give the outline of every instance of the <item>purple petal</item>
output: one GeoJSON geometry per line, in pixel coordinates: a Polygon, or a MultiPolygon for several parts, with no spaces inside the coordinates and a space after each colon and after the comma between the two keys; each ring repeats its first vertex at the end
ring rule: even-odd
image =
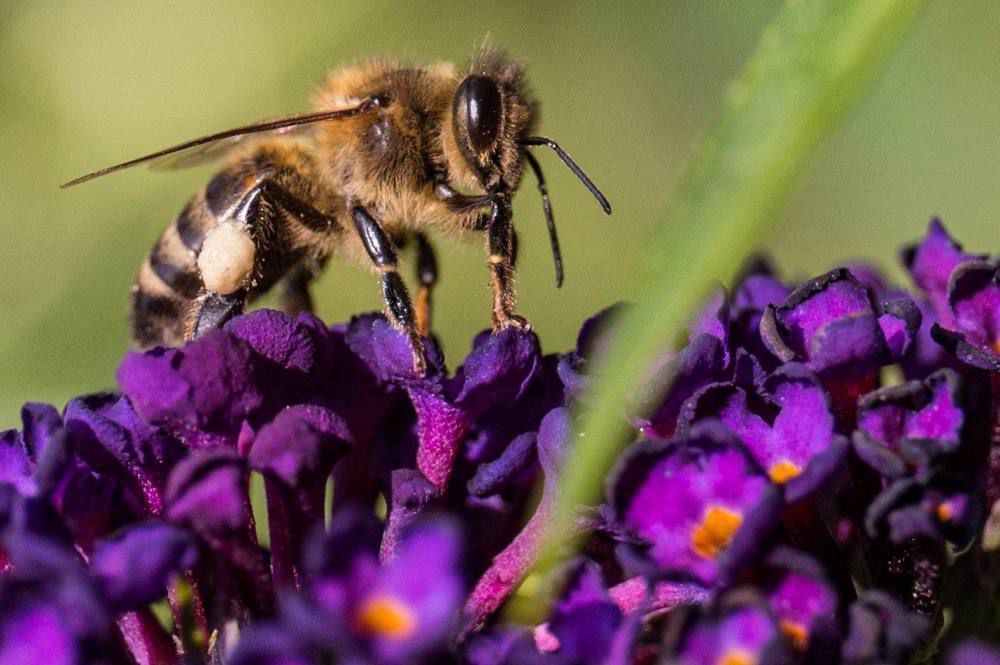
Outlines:
{"type": "Polygon", "coordinates": [[[485,497],[497,493],[516,478],[530,468],[536,458],[536,443],[537,435],[531,431],[514,438],[497,459],[479,466],[473,478],[469,480],[467,487],[470,494],[480,497],[485,497]]]}
{"type": "Polygon", "coordinates": [[[192,526],[196,532],[211,534],[243,533],[248,527],[248,475],[245,463],[235,452],[225,449],[203,451],[189,457],[177,465],[169,477],[167,489],[167,515],[171,521],[192,526]]]}
{"type": "Polygon", "coordinates": [[[570,571],[564,590],[555,603],[548,625],[548,631],[554,639],[553,646],[557,649],[559,656],[571,662],[600,664],[605,662],[614,644],[616,635],[623,624],[623,614],[610,597],[595,563],[583,561],[574,566],[570,571]]]}
{"type": "Polygon", "coordinates": [[[695,338],[670,361],[670,367],[664,374],[669,374],[673,378],[668,391],[647,423],[643,423],[642,429],[647,435],[665,438],[674,434],[680,412],[685,402],[701,388],[722,378],[725,372],[726,351],[719,339],[711,335],[703,334],[695,338]]]}
{"type": "Polygon", "coordinates": [[[765,343],[774,354],[785,361],[797,358],[817,372],[858,365],[877,367],[885,350],[885,344],[868,291],[844,269],[838,269],[803,283],[792,292],[781,306],[767,311],[761,325],[765,343]]]}
{"type": "Polygon", "coordinates": [[[255,437],[248,456],[248,462],[252,468],[278,480],[290,487],[298,487],[310,481],[323,481],[329,474],[335,462],[348,451],[350,435],[344,420],[331,410],[319,406],[297,405],[283,410],[269,423],[261,428],[255,437]]]}
{"type": "Polygon", "coordinates": [[[717,620],[703,619],[692,626],[682,639],[678,655],[683,665],[715,665],[732,662],[767,662],[764,657],[780,640],[778,629],[772,616],[762,609],[751,606],[734,608],[717,620]]]}
{"type": "Polygon", "coordinates": [[[464,585],[460,568],[460,541],[458,529],[449,522],[427,522],[416,525],[405,537],[396,557],[385,566],[378,582],[362,601],[355,615],[374,641],[374,651],[384,659],[394,662],[407,662],[418,654],[444,642],[452,628],[464,595],[464,585]],[[396,611],[414,623],[393,624],[384,623],[378,613],[396,611]]]}
{"type": "Polygon", "coordinates": [[[32,466],[30,462],[21,437],[16,430],[0,431],[0,483],[10,483],[20,493],[26,496],[33,496],[37,491],[36,483],[32,477],[32,466]]]}
{"type": "Polygon", "coordinates": [[[110,539],[98,542],[91,560],[91,569],[109,603],[118,610],[138,609],[165,596],[167,583],[173,573],[192,568],[197,558],[197,549],[193,538],[185,532],[169,525],[152,522],[148,522],[128,528],[110,539]]]}
{"type": "Polygon", "coordinates": [[[256,353],[283,368],[307,375],[316,371],[322,345],[328,333],[322,323],[310,313],[304,313],[295,318],[284,313],[272,310],[258,310],[245,315],[236,317],[223,326],[225,330],[249,344],[256,353]]]}
{"type": "Polygon", "coordinates": [[[1000,665],[1000,653],[995,646],[973,639],[966,639],[949,649],[947,665],[1000,665]]]}
{"type": "Polygon", "coordinates": [[[155,349],[146,353],[128,352],[117,373],[118,382],[143,419],[155,425],[161,425],[184,440],[190,446],[196,448],[235,444],[242,422],[265,402],[253,361],[254,351],[250,345],[224,330],[209,332],[179,349],[155,349]]]}
{"type": "Polygon", "coordinates": [[[959,265],[954,271],[949,286],[948,301],[954,316],[954,324],[951,328],[967,343],[977,347],[984,353],[995,358],[1000,363],[1000,272],[994,264],[980,261],[971,261],[959,265]]]}
{"type": "Polygon", "coordinates": [[[914,281],[924,292],[933,304],[939,319],[950,327],[951,317],[947,302],[948,283],[952,272],[960,263],[976,258],[974,255],[966,254],[958,244],[951,238],[938,218],[933,218],[930,223],[926,236],[919,244],[908,248],[903,253],[903,262],[909,271],[914,281]]]}
{"type": "Polygon", "coordinates": [[[838,610],[838,597],[836,591],[831,587],[818,563],[806,555],[782,546],[768,557],[767,564],[769,571],[765,588],[770,605],[778,619],[781,630],[798,650],[805,651],[818,635],[823,640],[836,640],[837,634],[834,618],[838,610]]]}
{"type": "Polygon", "coordinates": [[[37,462],[44,453],[45,445],[52,435],[62,427],[62,419],[57,409],[50,404],[38,403],[27,403],[21,408],[22,430],[22,437],[25,448],[31,458],[37,462]]]}
{"type": "Polygon", "coordinates": [[[865,591],[849,609],[850,627],[843,645],[842,654],[845,663],[854,664],[878,662],[885,663],[909,663],[909,656],[922,644],[930,626],[927,618],[908,611],[887,593],[880,591],[865,591]]]}
{"type": "Polygon", "coordinates": [[[540,351],[537,336],[533,333],[528,333],[512,328],[508,328],[488,337],[471,352],[449,386],[454,402],[474,417],[495,403],[512,401],[519,396],[533,375],[540,359],[540,351]]]}
{"type": "Polygon", "coordinates": [[[609,483],[611,500],[619,519],[648,543],[649,552],[635,553],[638,558],[647,558],[669,577],[695,580],[709,587],[724,581],[751,557],[776,523],[781,494],[768,480],[763,471],[718,423],[708,422],[698,424],[685,439],[671,443],[643,442],[635,445],[621,457],[609,483]]]}
{"type": "Polygon", "coordinates": [[[384,563],[397,556],[399,547],[403,539],[403,535],[431,503],[440,498],[436,487],[425,478],[419,471],[412,469],[395,469],[391,474],[388,516],[388,520],[384,531],[380,548],[380,560],[384,563]]]}

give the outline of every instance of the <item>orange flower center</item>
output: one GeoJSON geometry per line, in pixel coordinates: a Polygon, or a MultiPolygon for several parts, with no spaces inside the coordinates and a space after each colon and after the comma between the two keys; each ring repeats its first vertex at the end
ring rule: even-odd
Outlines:
{"type": "Polygon", "coordinates": [[[715,665],[756,665],[757,659],[753,656],[745,651],[739,649],[731,648],[725,651],[716,661],[715,665]]]}
{"type": "Polygon", "coordinates": [[[400,600],[387,595],[376,594],[367,600],[363,605],[357,616],[358,628],[365,632],[380,636],[398,639],[402,639],[410,636],[414,633],[416,626],[416,618],[412,610],[400,600]]]}
{"type": "Polygon", "coordinates": [[[774,483],[780,485],[785,483],[801,474],[802,470],[795,464],[787,460],[781,460],[769,468],[769,476],[774,483]]]}
{"type": "Polygon", "coordinates": [[[795,648],[803,652],[808,645],[809,637],[808,630],[799,623],[788,620],[780,620],[779,627],[782,633],[786,635],[790,640],[795,648]]]}
{"type": "Polygon", "coordinates": [[[943,502],[936,507],[936,514],[939,520],[946,523],[950,521],[954,516],[954,511],[951,505],[947,502],[943,502]]]}
{"type": "Polygon", "coordinates": [[[740,514],[719,506],[710,506],[706,511],[703,521],[693,531],[691,535],[691,547],[699,555],[708,559],[715,559],[720,552],[728,547],[732,540],[735,533],[742,524],[743,518],[740,514]]]}

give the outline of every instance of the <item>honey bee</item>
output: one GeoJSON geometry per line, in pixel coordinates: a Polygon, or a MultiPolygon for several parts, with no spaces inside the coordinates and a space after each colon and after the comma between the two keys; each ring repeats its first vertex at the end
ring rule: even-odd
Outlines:
{"type": "Polygon", "coordinates": [[[564,272],[548,193],[540,165],[528,150],[536,145],[551,148],[596,198],[606,214],[612,211],[606,198],[556,141],[532,134],[539,108],[526,87],[523,64],[496,49],[483,47],[464,73],[450,63],[410,66],[384,59],[372,59],[334,71],[314,94],[314,111],[260,122],[203,137],[87,174],[61,185],[66,187],[147,162],[154,168],[181,168],[224,157],[225,165],[189,203],[159,238],[141,267],[132,292],[132,334],[139,347],[176,344],[223,325],[250,301],[280,283],[281,308],[292,313],[312,309],[308,286],[332,255],[338,254],[368,265],[379,275],[388,317],[411,341],[414,370],[423,373],[427,365],[421,337],[430,333],[431,290],[437,280],[436,260],[424,230],[485,232],[492,293],[492,329],[530,327],[515,311],[514,271],[515,243],[510,202],[527,164],[538,180],[559,286],[564,272]],[[397,248],[411,243],[416,246],[418,288],[415,306],[397,270],[397,248]]]}

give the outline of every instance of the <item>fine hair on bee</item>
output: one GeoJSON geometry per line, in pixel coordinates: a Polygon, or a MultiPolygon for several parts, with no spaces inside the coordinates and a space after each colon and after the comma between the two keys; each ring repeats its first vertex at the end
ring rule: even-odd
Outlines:
{"type": "Polygon", "coordinates": [[[313,111],[260,122],[209,135],[84,175],[64,184],[64,188],[145,163],[156,169],[182,168],[221,159],[224,164],[161,235],[142,264],[132,292],[132,333],[140,348],[181,343],[223,325],[256,297],[277,286],[281,308],[293,313],[312,309],[309,286],[331,256],[341,256],[370,267],[378,276],[389,320],[410,338],[415,371],[426,371],[424,340],[431,328],[431,292],[437,281],[437,263],[426,231],[485,233],[492,296],[491,319],[493,330],[530,327],[515,311],[514,264],[516,246],[510,202],[527,165],[537,180],[559,286],[563,280],[563,266],[548,189],[541,167],[531,148],[549,147],[595,197],[606,215],[612,211],[606,197],[555,140],[533,134],[539,107],[526,86],[523,63],[494,48],[483,47],[464,70],[447,63],[412,65],[376,57],[333,71],[314,93],[313,111]],[[418,288],[414,304],[398,271],[397,248],[415,248],[418,288]]]}

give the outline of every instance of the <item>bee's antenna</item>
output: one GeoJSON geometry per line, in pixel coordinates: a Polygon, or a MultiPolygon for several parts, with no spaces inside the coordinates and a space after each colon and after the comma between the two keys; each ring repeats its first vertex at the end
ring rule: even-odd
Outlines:
{"type": "Polygon", "coordinates": [[[544,214],[548,230],[553,258],[555,266],[557,289],[562,286],[564,275],[562,258],[549,195],[543,173],[537,160],[528,152],[524,150],[524,156],[535,175],[538,183],[538,188],[541,195],[544,214]]]}
{"type": "Polygon", "coordinates": [[[534,146],[543,145],[553,149],[560,158],[566,165],[578,178],[597,200],[606,214],[611,215],[611,205],[603,194],[584,172],[560,146],[554,141],[545,137],[525,137],[519,140],[520,144],[526,146],[534,146]]]}

